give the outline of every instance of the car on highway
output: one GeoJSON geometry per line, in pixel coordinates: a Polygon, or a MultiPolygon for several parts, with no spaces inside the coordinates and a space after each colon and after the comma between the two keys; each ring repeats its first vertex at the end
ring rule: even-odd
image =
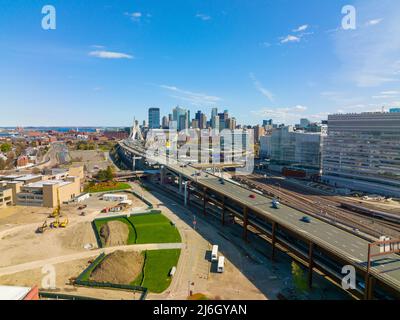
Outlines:
{"type": "Polygon", "coordinates": [[[248,196],[250,197],[248,198],[254,199],[257,197],[253,194],[252,194],[248,196]]]}
{"type": "Polygon", "coordinates": [[[307,223],[311,223],[311,219],[309,217],[305,216],[304,216],[299,220],[302,222],[307,223]]]}

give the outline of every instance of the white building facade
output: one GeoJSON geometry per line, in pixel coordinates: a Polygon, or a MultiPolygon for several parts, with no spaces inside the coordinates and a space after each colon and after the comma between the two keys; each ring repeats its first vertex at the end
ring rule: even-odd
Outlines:
{"type": "Polygon", "coordinates": [[[376,113],[347,114],[329,115],[328,120],[328,135],[325,141],[323,151],[323,181],[332,185],[373,193],[378,193],[389,196],[400,197],[400,113],[374,112],[376,113]]]}

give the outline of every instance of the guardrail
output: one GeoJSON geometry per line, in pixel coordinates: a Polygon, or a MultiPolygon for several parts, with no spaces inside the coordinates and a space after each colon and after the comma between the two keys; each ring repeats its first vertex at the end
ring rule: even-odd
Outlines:
{"type": "Polygon", "coordinates": [[[59,300],[102,300],[96,298],[84,296],[74,295],[67,294],[61,293],[57,293],[49,292],[39,291],[39,297],[42,298],[52,299],[59,300]]]}

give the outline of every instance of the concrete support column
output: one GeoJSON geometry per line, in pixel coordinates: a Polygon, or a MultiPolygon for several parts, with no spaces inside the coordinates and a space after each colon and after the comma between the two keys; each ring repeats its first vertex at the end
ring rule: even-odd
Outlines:
{"type": "Polygon", "coordinates": [[[206,215],[206,211],[207,197],[207,188],[203,188],[203,214],[206,215]]]}
{"type": "Polygon", "coordinates": [[[367,300],[372,300],[373,298],[373,293],[375,278],[374,278],[369,274],[368,273],[365,279],[365,284],[364,299],[367,300]]]}
{"type": "Polygon", "coordinates": [[[184,182],[184,205],[187,206],[188,200],[188,182],[184,182]]]}
{"type": "Polygon", "coordinates": [[[313,255],[314,245],[311,241],[309,244],[309,264],[308,281],[308,286],[311,290],[312,287],[312,283],[313,269],[313,255]]]}
{"type": "Polygon", "coordinates": [[[190,205],[190,181],[188,181],[187,184],[187,205],[190,205]]]}
{"type": "Polygon", "coordinates": [[[248,225],[248,208],[245,206],[243,209],[243,238],[246,242],[247,241],[248,225]]]}
{"type": "Polygon", "coordinates": [[[182,176],[183,175],[179,174],[178,180],[179,190],[180,195],[182,192],[182,176]]]}
{"type": "Polygon", "coordinates": [[[165,167],[161,167],[160,172],[160,183],[162,186],[165,182],[165,177],[166,173],[165,171],[165,167]]]}
{"type": "Polygon", "coordinates": [[[274,222],[272,224],[272,248],[271,259],[274,260],[275,258],[275,251],[276,235],[276,230],[277,224],[278,223],[274,222]]]}
{"type": "Polygon", "coordinates": [[[225,196],[223,196],[222,199],[222,208],[221,219],[222,219],[221,221],[222,225],[225,225],[225,196]]]}

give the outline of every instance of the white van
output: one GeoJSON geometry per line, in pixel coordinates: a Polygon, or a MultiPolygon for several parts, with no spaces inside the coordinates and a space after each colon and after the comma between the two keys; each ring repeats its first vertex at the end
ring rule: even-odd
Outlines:
{"type": "Polygon", "coordinates": [[[211,258],[211,262],[217,261],[218,259],[218,245],[213,245],[212,249],[211,258]]]}
{"type": "Polygon", "coordinates": [[[219,273],[223,273],[224,271],[224,259],[226,259],[222,256],[220,256],[218,260],[218,267],[217,272],[219,273]]]}

